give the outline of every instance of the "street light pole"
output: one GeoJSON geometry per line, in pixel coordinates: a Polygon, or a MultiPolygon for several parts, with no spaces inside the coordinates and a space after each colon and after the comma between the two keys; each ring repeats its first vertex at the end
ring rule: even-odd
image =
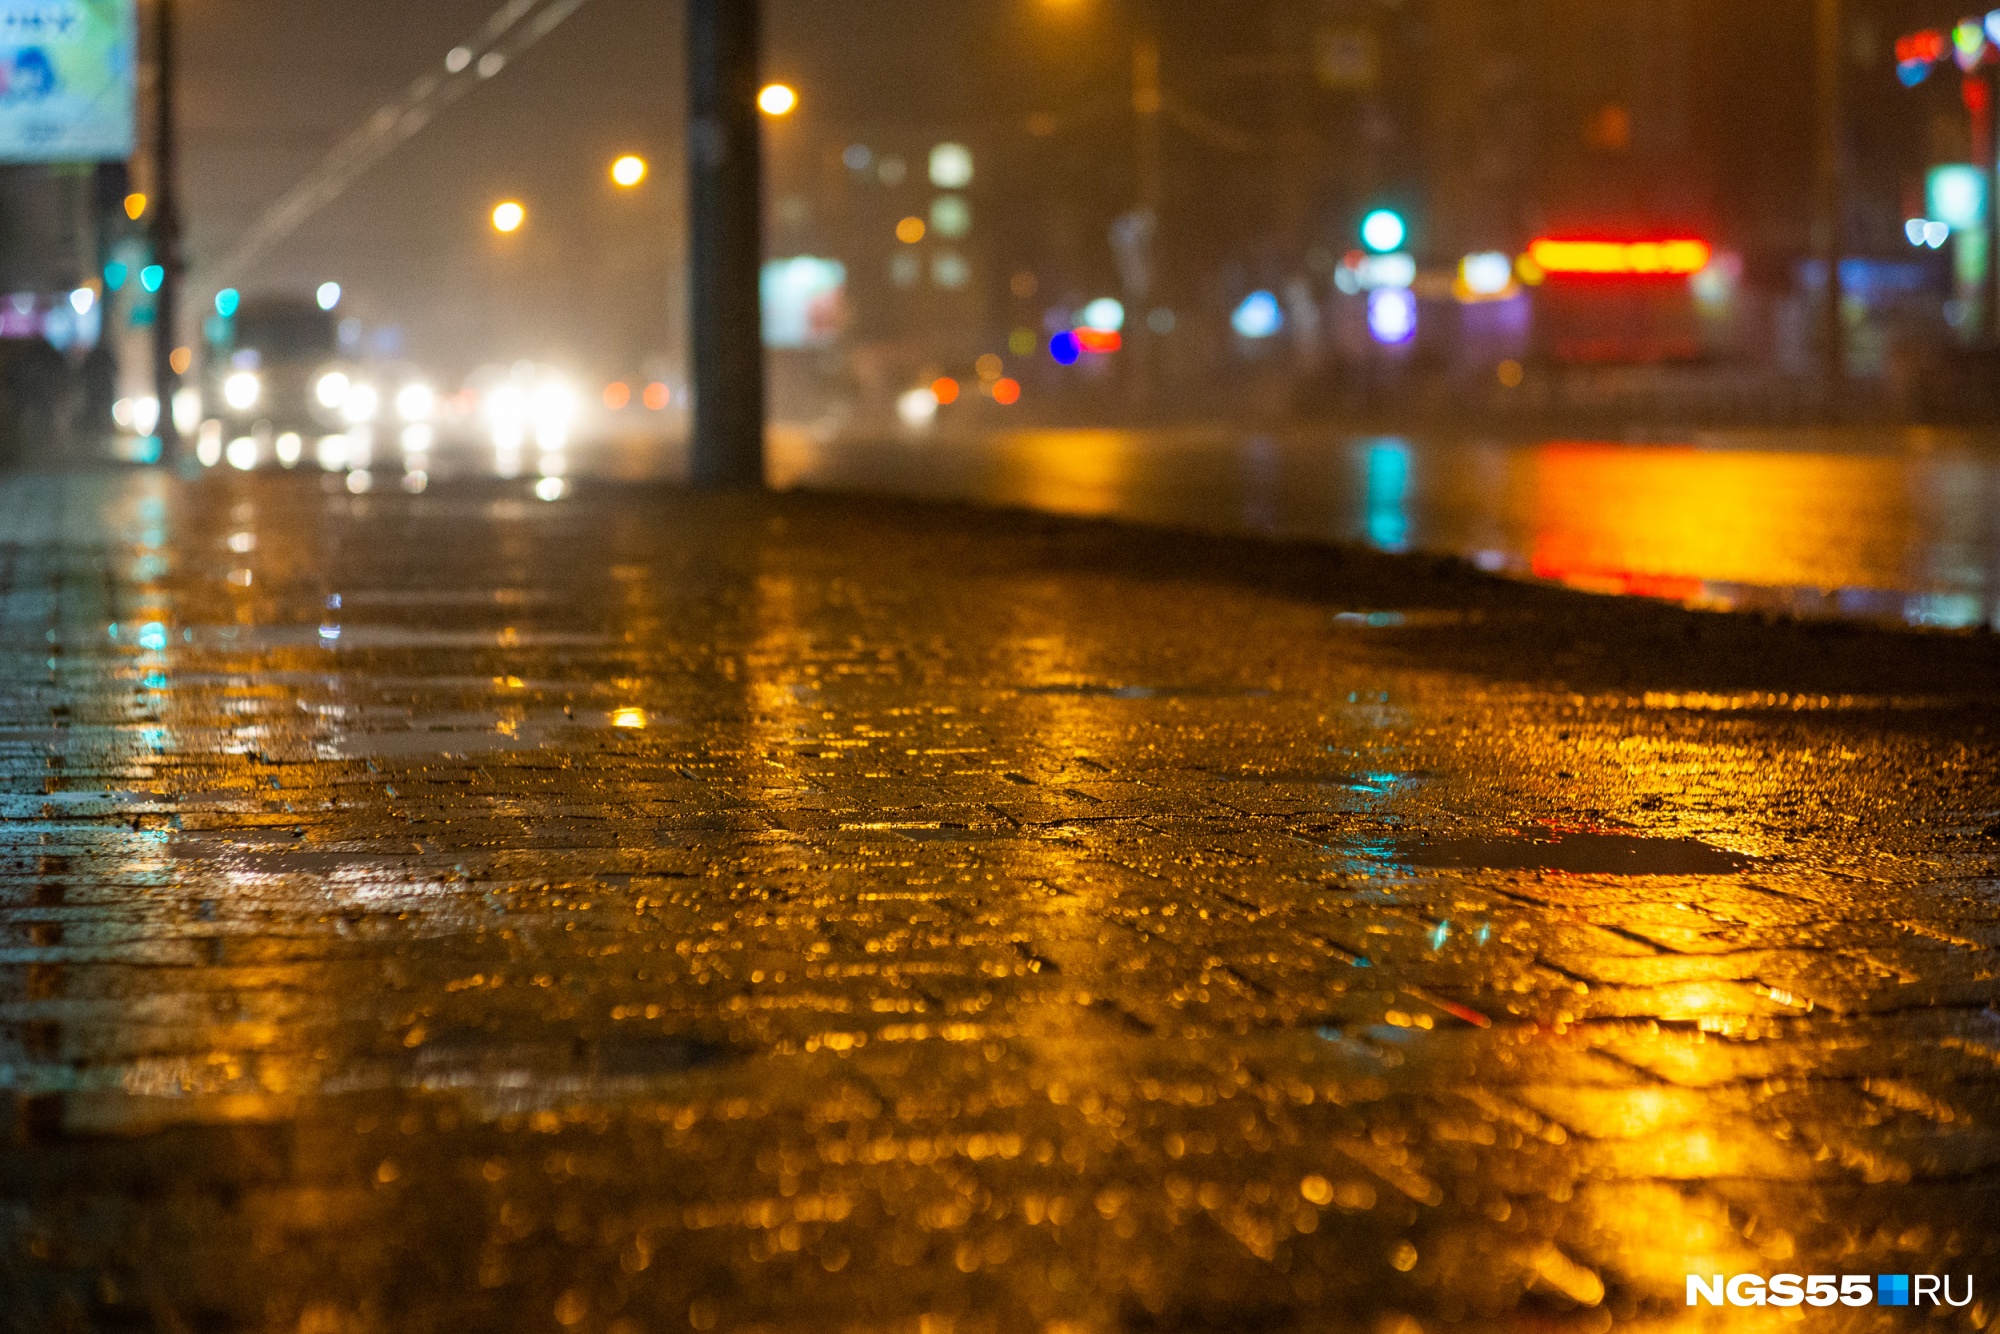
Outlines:
{"type": "Polygon", "coordinates": [[[162,459],[176,461],[184,447],[172,407],[181,384],[181,372],[172,364],[178,345],[179,301],[182,282],[181,223],[178,195],[178,151],[175,68],[176,0],[156,0],[156,79],[155,210],[152,230],[156,262],[164,272],[155,305],[154,348],[154,380],[159,412],[156,430],[162,443],[162,459]]]}
{"type": "Polygon", "coordinates": [[[762,206],[759,93],[760,6],[756,0],[689,0],[689,180],[692,392],[692,482],[700,488],[758,488],[764,484],[764,369],[759,288],[762,259],[762,206]]]}

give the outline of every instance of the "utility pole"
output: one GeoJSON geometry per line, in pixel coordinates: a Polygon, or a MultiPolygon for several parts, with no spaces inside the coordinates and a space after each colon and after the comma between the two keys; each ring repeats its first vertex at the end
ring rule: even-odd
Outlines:
{"type": "Polygon", "coordinates": [[[692,482],[701,489],[756,488],[764,486],[764,363],[761,326],[762,204],[759,95],[760,6],[756,0],[689,0],[689,170],[692,402],[692,482]]]}
{"type": "Polygon", "coordinates": [[[183,445],[172,407],[181,383],[181,373],[172,363],[178,346],[179,300],[183,275],[181,246],[182,236],[178,191],[175,54],[176,0],[156,0],[156,80],[155,209],[152,231],[156,262],[164,273],[156,298],[154,336],[154,376],[159,412],[156,430],[162,442],[162,460],[178,461],[183,445]]]}
{"type": "Polygon", "coordinates": [[[1844,23],[1842,0],[1818,0],[1816,21],[1818,130],[1815,246],[1825,270],[1824,303],[1821,314],[1825,383],[1830,401],[1837,402],[1842,392],[1845,370],[1844,294],[1841,276],[1843,180],[1843,114],[1842,81],[1844,23]]]}

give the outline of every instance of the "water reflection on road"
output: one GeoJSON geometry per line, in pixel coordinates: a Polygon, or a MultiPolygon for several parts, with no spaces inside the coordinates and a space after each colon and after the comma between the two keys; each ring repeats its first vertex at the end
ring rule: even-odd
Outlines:
{"type": "Polygon", "coordinates": [[[776,432],[771,473],[777,485],[951,497],[1067,513],[1365,543],[1389,551],[1418,550],[1459,554],[1486,568],[1604,591],[1964,628],[2000,619],[2000,442],[1942,433],[1873,432],[1719,435],[1681,444],[1461,441],[1316,433],[1227,434],[1211,431],[1037,430],[965,440],[819,441],[801,432],[776,432]]]}

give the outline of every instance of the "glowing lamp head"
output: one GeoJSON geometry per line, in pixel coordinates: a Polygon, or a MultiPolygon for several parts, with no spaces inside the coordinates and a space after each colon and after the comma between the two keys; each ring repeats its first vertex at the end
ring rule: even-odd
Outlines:
{"type": "Polygon", "coordinates": [[[799,97],[795,90],[789,86],[781,83],[774,83],[763,87],[757,98],[759,109],[766,115],[774,117],[783,117],[793,112],[798,107],[799,97]]]}
{"type": "Polygon", "coordinates": [[[325,282],[317,289],[316,300],[321,311],[331,312],[339,306],[343,294],[341,285],[336,282],[325,282]]]}
{"type": "Polygon", "coordinates": [[[501,203],[494,208],[491,219],[494,230],[502,234],[512,234],[518,232],[526,221],[526,210],[520,202],[510,200],[501,203]]]}
{"type": "Polygon", "coordinates": [[[635,155],[626,155],[618,158],[612,165],[610,174],[614,183],[621,188],[629,189],[637,186],[643,182],[648,172],[648,165],[645,160],[635,155]]]}
{"type": "Polygon", "coordinates": [[[1362,240],[1369,249],[1379,254],[1385,254],[1399,250],[1407,240],[1408,228],[1403,218],[1393,210],[1379,209],[1368,214],[1363,220],[1361,227],[1362,240]]]}

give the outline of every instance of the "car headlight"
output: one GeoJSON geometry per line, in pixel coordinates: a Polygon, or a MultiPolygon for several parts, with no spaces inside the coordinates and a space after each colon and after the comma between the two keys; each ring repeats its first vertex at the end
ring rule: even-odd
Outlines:
{"type": "Polygon", "coordinates": [[[322,407],[331,410],[338,410],[346,403],[351,387],[351,380],[344,372],[332,371],[321,376],[315,384],[315,398],[322,407]]]}
{"type": "Polygon", "coordinates": [[[261,379],[255,372],[239,371],[228,376],[224,382],[223,389],[224,402],[232,409],[239,412],[247,412],[256,407],[261,395],[261,379]]]}
{"type": "Polygon", "coordinates": [[[413,382],[404,386],[397,394],[396,405],[398,414],[405,423],[414,424],[429,421],[435,409],[435,393],[429,385],[421,382],[413,382]]]}
{"type": "Polygon", "coordinates": [[[378,414],[380,406],[379,396],[373,386],[363,383],[352,384],[346,395],[342,408],[343,415],[350,424],[361,425],[372,422],[378,414]]]}

